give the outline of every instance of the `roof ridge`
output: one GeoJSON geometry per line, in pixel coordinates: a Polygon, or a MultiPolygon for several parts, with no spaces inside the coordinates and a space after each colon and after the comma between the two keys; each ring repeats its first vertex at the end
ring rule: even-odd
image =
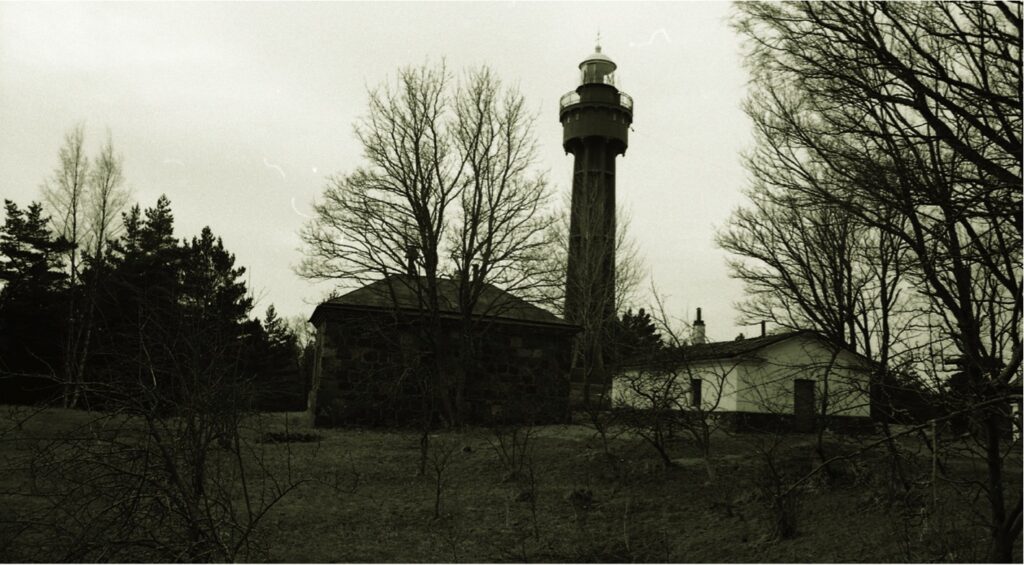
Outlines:
{"type": "Polygon", "coordinates": [[[699,360],[738,356],[748,354],[774,344],[796,336],[809,334],[820,335],[815,330],[801,329],[787,332],[736,340],[710,342],[699,344],[693,344],[681,347],[682,351],[691,354],[691,360],[699,360]]]}
{"type": "Polygon", "coordinates": [[[801,329],[786,332],[770,334],[762,336],[752,337],[744,337],[743,339],[723,340],[698,344],[691,344],[683,347],[693,347],[707,345],[712,345],[732,343],[748,343],[754,341],[791,337],[799,334],[812,333],[818,333],[814,330],[808,329],[801,329]]]}
{"type": "MultiPolygon", "coordinates": [[[[317,305],[317,311],[321,306],[411,310],[422,308],[416,281],[425,277],[397,274],[389,274],[317,305]]],[[[548,310],[491,283],[484,281],[473,311],[472,316],[525,322],[567,325],[572,325],[548,310]]],[[[460,289],[459,279],[451,277],[437,277],[438,294],[440,311],[444,314],[458,313],[458,293],[460,289]]]]}

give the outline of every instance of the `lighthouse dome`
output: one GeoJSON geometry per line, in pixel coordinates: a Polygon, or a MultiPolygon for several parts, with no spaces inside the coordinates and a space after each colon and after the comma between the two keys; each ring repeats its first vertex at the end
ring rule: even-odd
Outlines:
{"type": "Polygon", "coordinates": [[[603,53],[599,44],[596,48],[595,52],[590,55],[580,63],[580,68],[582,68],[589,63],[602,63],[610,66],[613,70],[617,67],[610,57],[603,53]]]}
{"type": "Polygon", "coordinates": [[[614,72],[618,66],[606,54],[602,53],[600,45],[597,45],[595,51],[580,63],[579,67],[581,71],[581,84],[600,83],[614,85],[614,72]]]}

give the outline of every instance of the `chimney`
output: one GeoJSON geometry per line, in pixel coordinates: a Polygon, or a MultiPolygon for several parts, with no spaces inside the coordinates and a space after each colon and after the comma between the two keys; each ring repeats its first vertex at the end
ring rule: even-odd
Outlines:
{"type": "Polygon", "coordinates": [[[418,257],[418,250],[415,245],[406,245],[407,272],[410,277],[416,277],[416,261],[418,257]]]}
{"type": "Polygon", "coordinates": [[[762,320],[760,323],[760,336],[765,338],[766,334],[766,321],[762,320]]]}
{"type": "Polygon", "coordinates": [[[693,344],[703,344],[707,342],[705,331],[705,324],[701,316],[701,308],[698,307],[696,311],[696,319],[692,325],[692,332],[691,339],[693,344]]]}

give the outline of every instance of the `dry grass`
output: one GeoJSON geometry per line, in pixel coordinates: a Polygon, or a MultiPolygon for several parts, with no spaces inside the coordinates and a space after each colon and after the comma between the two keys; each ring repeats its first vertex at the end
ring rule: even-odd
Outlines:
{"type": "MultiPolygon", "coordinates": [[[[527,470],[512,481],[491,446],[486,428],[432,435],[433,446],[456,446],[449,460],[439,520],[434,518],[435,478],[418,476],[419,438],[415,431],[302,428],[299,415],[267,415],[258,433],[276,440],[260,444],[274,472],[310,479],[285,498],[262,523],[259,534],[266,550],[248,560],[283,562],[446,562],[545,561],[572,562],[874,562],[982,559],[987,539],[968,502],[950,495],[950,485],[941,486],[942,513],[929,514],[930,487],[897,499],[887,496],[880,451],[869,453],[852,464],[839,465],[838,479],[830,486],[814,480],[799,492],[796,538],[780,541],[769,540],[770,523],[758,490],[759,464],[750,447],[759,437],[721,435],[716,441],[718,481],[710,485],[696,449],[682,442],[672,446],[679,468],[663,469],[654,452],[635,439],[620,437],[613,442],[613,458],[606,457],[591,430],[578,426],[551,426],[537,429],[531,437],[532,450],[527,470]]],[[[35,440],[88,421],[88,413],[52,409],[29,420],[18,430],[11,429],[13,410],[1,409],[0,435],[0,460],[26,454],[35,440]]],[[[793,477],[811,468],[809,437],[787,437],[780,460],[793,477]]],[[[10,493],[24,487],[27,479],[7,473],[0,477],[0,507],[26,503],[10,493]]],[[[1020,458],[1016,457],[1006,484],[1020,484],[1020,458]]],[[[837,437],[831,447],[837,451],[854,447],[837,437]]]]}

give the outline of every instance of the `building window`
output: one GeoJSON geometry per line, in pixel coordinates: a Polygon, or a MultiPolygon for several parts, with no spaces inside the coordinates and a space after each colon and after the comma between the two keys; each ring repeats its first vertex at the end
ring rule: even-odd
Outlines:
{"type": "Polygon", "coordinates": [[[702,400],[702,379],[691,379],[691,405],[698,408],[701,406],[702,400]]]}

